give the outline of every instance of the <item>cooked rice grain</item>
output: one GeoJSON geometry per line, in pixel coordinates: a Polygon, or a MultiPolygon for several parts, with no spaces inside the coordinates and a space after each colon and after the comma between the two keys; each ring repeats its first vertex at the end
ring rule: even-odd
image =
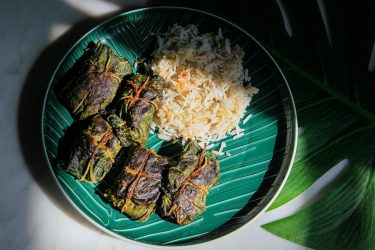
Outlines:
{"type": "Polygon", "coordinates": [[[156,114],[155,123],[161,134],[173,135],[185,139],[189,138],[208,143],[225,138],[227,133],[235,131],[235,136],[242,133],[238,126],[239,121],[244,115],[247,107],[250,103],[253,94],[257,93],[258,89],[250,85],[244,86],[244,81],[250,78],[243,68],[244,51],[237,45],[233,46],[229,40],[223,37],[220,29],[217,35],[212,33],[200,34],[197,27],[192,24],[184,27],[174,24],[167,33],[157,35],[158,48],[153,53],[152,69],[166,79],[166,86],[163,99],[156,114]]]}

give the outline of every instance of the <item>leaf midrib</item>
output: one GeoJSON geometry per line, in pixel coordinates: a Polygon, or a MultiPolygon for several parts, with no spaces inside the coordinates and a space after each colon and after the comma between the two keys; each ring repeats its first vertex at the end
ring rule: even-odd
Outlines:
{"type": "Polygon", "coordinates": [[[357,113],[361,116],[369,121],[373,125],[375,125],[375,115],[370,112],[359,104],[352,101],[345,96],[341,94],[328,85],[323,83],[308,72],[291,61],[274,49],[268,46],[268,49],[290,67],[289,69],[294,70],[303,77],[307,79],[315,86],[319,88],[329,94],[334,98],[357,113]]]}

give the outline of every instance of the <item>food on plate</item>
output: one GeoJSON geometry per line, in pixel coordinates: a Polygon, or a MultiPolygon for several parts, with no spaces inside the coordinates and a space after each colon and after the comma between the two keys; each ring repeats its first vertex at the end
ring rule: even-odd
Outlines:
{"type": "Polygon", "coordinates": [[[107,190],[104,195],[111,203],[123,213],[135,220],[140,221],[147,221],[154,211],[161,192],[162,180],[162,172],[170,163],[169,159],[156,154],[154,151],[141,146],[131,148],[129,155],[122,172],[111,189],[107,190]]]}
{"type": "MultiPolygon", "coordinates": [[[[205,211],[208,192],[220,180],[220,166],[215,154],[231,156],[229,152],[224,152],[225,142],[221,142],[219,150],[207,151],[206,144],[225,138],[228,133],[237,138],[244,134],[239,125],[253,96],[259,90],[250,84],[248,73],[243,67],[244,51],[224,37],[220,29],[217,34],[209,33],[201,34],[195,25],[181,26],[175,24],[165,33],[157,35],[158,47],[152,54],[151,64],[145,63],[142,71],[138,66],[138,73],[131,75],[131,65],[127,60],[117,55],[107,46],[102,43],[90,43],[84,54],[61,79],[56,89],[60,100],[76,119],[86,120],[90,123],[69,146],[59,146],[57,166],[83,181],[96,183],[101,181],[111,169],[121,148],[130,148],[125,159],[118,157],[115,166],[105,182],[105,188],[101,191],[106,200],[129,217],[137,221],[147,221],[157,207],[162,217],[170,219],[181,225],[187,225],[205,211]],[[177,163],[167,157],[159,155],[144,146],[151,128],[156,126],[159,139],[180,141],[184,148],[177,163]],[[117,169],[117,163],[121,165],[122,169],[117,169]]],[[[250,119],[251,115],[247,115],[242,121],[243,125],[250,119]]]]}
{"type": "Polygon", "coordinates": [[[100,115],[96,115],[91,119],[87,128],[83,129],[70,145],[65,145],[59,144],[59,151],[57,157],[57,167],[70,173],[81,181],[92,183],[96,183],[102,180],[112,167],[116,156],[122,147],[120,140],[115,134],[110,124],[100,115]]]}
{"type": "Polygon", "coordinates": [[[83,55],[76,61],[71,69],[59,79],[55,92],[59,100],[68,110],[75,119],[82,120],[105,109],[108,104],[113,100],[124,76],[131,74],[132,71],[130,62],[124,58],[118,55],[108,46],[100,42],[94,43],[91,41],[85,50],[83,55]]]}
{"type": "Polygon", "coordinates": [[[170,138],[177,137],[185,139],[191,139],[209,143],[226,137],[226,133],[241,134],[241,130],[238,125],[240,120],[244,115],[253,95],[259,90],[249,83],[248,71],[243,68],[244,51],[237,45],[232,45],[230,40],[225,38],[220,29],[217,34],[211,33],[200,34],[196,25],[180,26],[176,23],[165,33],[157,35],[157,49],[153,52],[152,69],[158,74],[165,79],[166,83],[163,93],[163,98],[156,113],[155,124],[159,129],[160,138],[170,138]]]}
{"type": "Polygon", "coordinates": [[[153,74],[147,75],[137,73],[127,80],[122,90],[120,90],[120,99],[117,104],[117,116],[125,121],[121,130],[123,131],[127,130],[131,140],[141,145],[146,142],[154,116],[155,112],[158,108],[162,97],[162,91],[164,87],[164,80],[159,76],[153,74]]]}
{"type": "Polygon", "coordinates": [[[206,207],[206,198],[210,189],[219,181],[220,173],[219,162],[212,152],[208,152],[204,149],[202,150],[195,141],[189,140],[186,143],[179,161],[177,165],[169,168],[168,173],[168,177],[164,193],[161,199],[161,212],[163,216],[172,218],[177,223],[180,225],[185,225],[191,223],[197,216],[205,211],[206,207]]]}
{"type": "Polygon", "coordinates": [[[114,132],[118,137],[124,147],[128,147],[137,144],[138,133],[137,133],[133,130],[132,130],[127,126],[126,121],[125,121],[115,114],[113,113],[107,116],[106,119],[113,129],[114,132]],[[135,138],[135,140],[132,139],[135,138]]]}

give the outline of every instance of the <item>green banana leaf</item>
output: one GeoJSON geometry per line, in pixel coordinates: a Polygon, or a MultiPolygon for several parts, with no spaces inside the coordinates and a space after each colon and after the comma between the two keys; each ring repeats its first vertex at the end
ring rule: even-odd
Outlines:
{"type": "MultiPolygon", "coordinates": [[[[374,173],[375,135],[375,41],[375,2],[370,0],[353,2],[320,0],[314,1],[283,0],[267,1],[244,1],[240,2],[208,0],[204,2],[192,1],[183,5],[212,12],[236,23],[245,29],[267,47],[283,70],[290,85],[296,102],[299,125],[303,132],[299,137],[297,155],[292,171],[282,192],[270,208],[271,210],[286,204],[302,193],[338,162],[348,158],[349,166],[339,180],[327,190],[321,198],[292,216],[264,225],[263,228],[283,238],[314,249],[375,249],[375,177],[374,173]]],[[[170,4],[172,1],[158,1],[158,4],[170,4]]]]}

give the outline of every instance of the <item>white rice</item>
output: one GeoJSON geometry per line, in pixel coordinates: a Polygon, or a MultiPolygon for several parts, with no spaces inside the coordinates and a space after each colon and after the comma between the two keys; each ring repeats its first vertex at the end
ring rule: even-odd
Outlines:
{"type": "Polygon", "coordinates": [[[237,139],[243,136],[245,134],[243,133],[242,132],[232,137],[232,139],[237,139]]]}
{"type": "Polygon", "coordinates": [[[226,143],[224,142],[223,141],[220,145],[219,152],[223,152],[223,150],[226,146],[226,143]]]}
{"type": "Polygon", "coordinates": [[[217,150],[212,150],[212,154],[213,153],[216,155],[220,155],[218,156],[224,155],[224,152],[216,151],[217,150]]]}
{"type": "Polygon", "coordinates": [[[252,114],[250,114],[246,116],[242,123],[242,124],[246,124],[248,121],[252,116],[252,114]]]}
{"type": "Polygon", "coordinates": [[[171,139],[173,138],[167,135],[162,133],[158,133],[158,135],[157,135],[159,139],[167,141],[173,140],[171,139]]]}
{"type": "Polygon", "coordinates": [[[192,24],[185,27],[174,24],[167,33],[159,34],[157,38],[158,47],[153,53],[152,69],[167,80],[163,99],[156,114],[155,124],[159,129],[159,135],[170,137],[174,136],[185,139],[192,139],[207,143],[225,138],[227,133],[232,132],[236,136],[243,134],[243,130],[239,128],[238,124],[251,100],[253,94],[257,93],[258,89],[248,84],[245,88],[243,85],[245,80],[250,78],[247,70],[243,70],[244,51],[237,45],[232,45],[229,39],[224,38],[220,29],[216,35],[212,33],[200,34],[197,27],[192,24]]]}

